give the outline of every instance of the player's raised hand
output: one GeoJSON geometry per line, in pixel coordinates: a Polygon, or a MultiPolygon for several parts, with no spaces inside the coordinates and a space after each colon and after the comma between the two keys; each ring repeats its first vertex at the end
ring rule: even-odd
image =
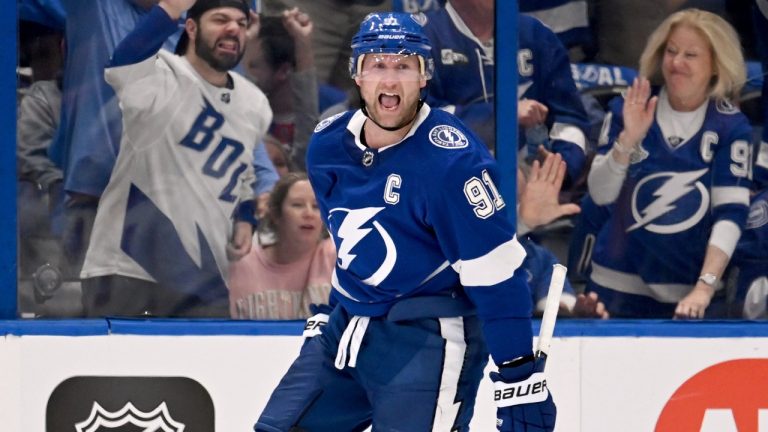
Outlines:
{"type": "Polygon", "coordinates": [[[527,182],[522,187],[522,192],[520,196],[519,217],[525,225],[532,229],[538,226],[547,224],[563,216],[580,213],[580,206],[571,203],[565,204],[559,204],[559,195],[566,172],[566,165],[559,153],[549,153],[542,164],[534,160],[527,182]]]}
{"type": "Polygon", "coordinates": [[[179,19],[183,13],[189,9],[195,4],[196,0],[160,0],[159,6],[165,10],[172,19],[179,19]]]}
{"type": "Polygon", "coordinates": [[[624,128],[620,137],[623,146],[628,149],[637,145],[642,141],[650,127],[654,119],[656,107],[658,100],[657,96],[649,98],[651,93],[649,80],[642,77],[634,80],[632,85],[628,88],[624,99],[623,114],[624,128]]]}

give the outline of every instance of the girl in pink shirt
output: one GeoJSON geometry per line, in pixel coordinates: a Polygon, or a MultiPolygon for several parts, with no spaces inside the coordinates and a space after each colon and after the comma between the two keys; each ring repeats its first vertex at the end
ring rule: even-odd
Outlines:
{"type": "Polygon", "coordinates": [[[238,261],[231,263],[229,280],[231,317],[236,319],[287,320],[305,319],[310,316],[309,304],[327,304],[331,286],[331,275],[337,258],[332,240],[323,237],[325,230],[314,195],[306,175],[302,173],[289,173],[279,180],[270,196],[268,210],[260,226],[259,240],[248,255],[238,261]],[[263,240],[270,237],[272,241],[263,240]]]}

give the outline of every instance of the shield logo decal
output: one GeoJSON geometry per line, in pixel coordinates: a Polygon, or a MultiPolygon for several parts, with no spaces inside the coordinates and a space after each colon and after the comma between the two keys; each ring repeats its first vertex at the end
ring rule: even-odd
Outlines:
{"type": "Polygon", "coordinates": [[[185,428],[184,424],[177,422],[171,417],[166,404],[163,402],[153,410],[149,412],[144,412],[136,408],[133,404],[129,402],[116,412],[111,412],[103,408],[98,402],[94,402],[89,417],[85,420],[76,424],[75,428],[77,432],[106,432],[107,430],[120,428],[127,425],[132,425],[138,428],[143,428],[143,432],[183,432],[185,428]]]}
{"type": "Polygon", "coordinates": [[[74,376],[63,381],[51,392],[46,409],[46,432],[215,432],[215,411],[212,398],[204,386],[192,378],[186,377],[149,376],[74,376]]]}

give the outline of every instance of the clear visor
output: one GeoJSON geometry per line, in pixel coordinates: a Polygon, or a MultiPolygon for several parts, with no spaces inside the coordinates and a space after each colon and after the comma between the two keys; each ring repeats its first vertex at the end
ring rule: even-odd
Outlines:
{"type": "Polygon", "coordinates": [[[367,54],[359,56],[358,61],[356,78],[363,80],[380,80],[386,78],[391,78],[402,81],[417,81],[425,78],[424,67],[424,61],[421,56],[414,54],[380,54],[367,54]]]}

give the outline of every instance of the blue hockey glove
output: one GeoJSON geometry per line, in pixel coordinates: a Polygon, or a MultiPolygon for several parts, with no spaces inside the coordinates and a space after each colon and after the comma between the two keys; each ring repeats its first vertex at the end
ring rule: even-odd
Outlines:
{"type": "Polygon", "coordinates": [[[495,386],[494,399],[497,405],[497,429],[502,432],[549,432],[554,430],[557,410],[549,391],[544,373],[545,358],[539,358],[535,359],[531,356],[528,360],[520,364],[499,367],[499,372],[490,372],[490,377],[495,386]]]}
{"type": "Polygon", "coordinates": [[[307,319],[303,333],[304,340],[311,338],[320,334],[323,326],[327,324],[329,316],[333,309],[333,308],[326,304],[313,304],[315,303],[309,305],[310,311],[313,315],[307,319]]]}

